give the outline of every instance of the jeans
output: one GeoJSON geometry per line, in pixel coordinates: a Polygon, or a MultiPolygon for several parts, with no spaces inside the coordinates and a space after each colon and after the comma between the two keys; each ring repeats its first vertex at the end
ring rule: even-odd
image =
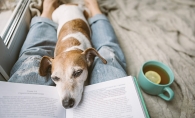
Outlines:
{"type": "MultiPolygon", "coordinates": [[[[31,22],[30,29],[26,39],[21,49],[20,53],[19,58],[11,70],[9,82],[13,82],[30,84],[34,84],[49,85],[53,86],[55,85],[51,78],[49,74],[47,76],[43,77],[38,74],[39,65],[41,60],[42,56],[48,56],[53,57],[55,47],[57,40],[57,26],[54,22],[49,19],[41,17],[34,17],[31,22]]],[[[122,77],[127,76],[125,68],[126,68],[126,64],[123,52],[119,46],[116,36],[113,29],[108,20],[104,15],[100,14],[89,19],[89,23],[91,27],[92,31],[92,43],[94,48],[98,51],[101,56],[107,60],[107,64],[103,64],[100,58],[95,58],[94,62],[89,70],[89,84],[93,84],[122,77]]]]}

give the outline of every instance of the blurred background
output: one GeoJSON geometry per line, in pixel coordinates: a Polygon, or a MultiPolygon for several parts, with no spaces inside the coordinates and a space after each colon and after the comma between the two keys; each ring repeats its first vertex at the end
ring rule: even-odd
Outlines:
{"type": "Polygon", "coordinates": [[[0,33],[1,33],[8,21],[12,14],[14,10],[14,9],[19,1],[20,0],[0,0],[0,33]]]}

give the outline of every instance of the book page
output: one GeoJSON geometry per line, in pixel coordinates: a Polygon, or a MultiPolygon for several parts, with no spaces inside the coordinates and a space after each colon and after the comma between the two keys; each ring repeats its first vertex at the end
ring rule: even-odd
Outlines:
{"type": "Polygon", "coordinates": [[[79,107],[77,107],[73,109],[67,109],[66,112],[66,118],[117,118],[146,118],[145,113],[143,109],[141,101],[137,92],[136,86],[134,82],[133,77],[127,76],[129,77],[126,77],[109,81],[92,85],[86,86],[84,92],[82,100],[78,106],[79,107]]]}
{"type": "Polygon", "coordinates": [[[11,83],[7,82],[0,82],[0,118],[61,118],[65,117],[65,110],[62,106],[56,88],[51,86],[36,85],[28,84],[11,83]]]}

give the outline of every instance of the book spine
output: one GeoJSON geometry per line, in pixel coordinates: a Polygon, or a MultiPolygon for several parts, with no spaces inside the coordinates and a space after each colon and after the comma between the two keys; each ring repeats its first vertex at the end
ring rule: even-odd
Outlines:
{"type": "Polygon", "coordinates": [[[133,77],[135,85],[136,85],[136,88],[139,95],[139,97],[142,103],[142,106],[145,112],[145,116],[148,118],[150,118],[149,114],[144,101],[143,97],[138,84],[137,81],[138,80],[134,77],[133,77]]]}

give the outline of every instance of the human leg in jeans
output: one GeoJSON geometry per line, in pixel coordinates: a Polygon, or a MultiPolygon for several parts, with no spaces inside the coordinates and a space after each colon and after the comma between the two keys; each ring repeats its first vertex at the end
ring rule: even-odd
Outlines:
{"type": "Polygon", "coordinates": [[[99,8],[96,0],[85,0],[85,3],[91,13],[91,17],[89,20],[90,25],[92,30],[92,43],[95,49],[98,50],[99,54],[105,59],[107,60],[107,64],[103,64],[101,60],[99,58],[95,58],[95,60],[92,66],[92,71],[89,78],[90,80],[90,84],[92,84],[110,80],[127,76],[126,69],[126,64],[124,55],[118,43],[117,38],[113,29],[110,23],[106,17],[102,14],[99,8]]]}
{"type": "Polygon", "coordinates": [[[41,15],[41,17],[36,17],[32,18],[29,32],[20,52],[19,58],[18,60],[13,67],[11,73],[9,81],[10,82],[24,83],[31,84],[32,84],[53,85],[55,85],[54,84],[49,75],[45,77],[40,76],[38,72],[40,60],[45,55],[53,57],[54,49],[56,44],[57,38],[57,30],[56,32],[57,25],[51,20],[51,16],[53,12],[58,5],[58,0],[44,0],[43,5],[43,11],[41,15]]]}
{"type": "MultiPolygon", "coordinates": [[[[18,60],[12,69],[11,74],[10,82],[16,82],[34,84],[54,85],[49,75],[45,77],[41,77],[38,73],[39,64],[42,56],[46,55],[49,56],[53,56],[55,46],[57,39],[56,28],[56,24],[51,21],[51,14],[57,5],[50,1],[55,1],[53,0],[44,0],[43,11],[41,17],[36,17],[32,19],[31,24],[30,30],[27,37],[25,42],[21,50],[19,59],[18,60]],[[44,7],[51,7],[50,9],[48,8],[44,9],[44,7]]],[[[92,72],[90,78],[90,84],[101,82],[126,76],[125,65],[126,67],[124,56],[120,48],[116,37],[113,29],[109,22],[105,16],[101,14],[101,12],[98,7],[97,2],[93,0],[86,1],[87,5],[91,12],[91,17],[92,16],[89,20],[92,30],[92,42],[94,46],[103,57],[108,61],[107,65],[103,64],[99,58],[96,58],[92,67],[92,72]]]]}

